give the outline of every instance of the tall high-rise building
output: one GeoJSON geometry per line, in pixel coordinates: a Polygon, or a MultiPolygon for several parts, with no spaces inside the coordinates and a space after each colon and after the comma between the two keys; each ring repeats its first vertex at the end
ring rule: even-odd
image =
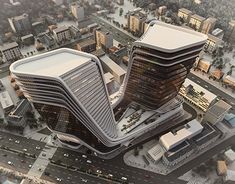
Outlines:
{"type": "Polygon", "coordinates": [[[211,33],[214,29],[216,22],[217,19],[212,17],[210,17],[206,19],[203,24],[201,32],[205,34],[207,34],[211,33]]]}
{"type": "Polygon", "coordinates": [[[105,50],[111,48],[113,45],[113,37],[112,33],[105,30],[103,30],[100,28],[98,29],[96,29],[95,32],[95,38],[97,46],[97,48],[103,48],[105,50]]]}
{"type": "Polygon", "coordinates": [[[8,18],[9,23],[13,32],[17,33],[21,35],[25,35],[31,32],[31,27],[32,29],[29,17],[29,15],[25,13],[26,14],[22,14],[22,15],[10,18],[8,18]]]}
{"type": "Polygon", "coordinates": [[[84,145],[99,154],[117,154],[121,149],[126,147],[150,136],[147,132],[159,133],[170,127],[166,126],[156,129],[168,122],[172,127],[174,124],[170,122],[179,122],[179,119],[183,117],[182,100],[176,96],[180,87],[184,80],[192,65],[206,41],[206,37],[200,33],[159,22],[152,22],[146,32],[141,39],[137,41],[133,44],[127,78],[126,76],[124,83],[115,95],[109,95],[104,81],[103,72],[99,59],[90,54],[68,49],[59,49],[29,58],[25,58],[12,64],[10,69],[26,98],[34,104],[34,106],[45,120],[49,128],[56,133],[61,141],[67,145],[77,148],[78,144],[84,145]]]}
{"type": "Polygon", "coordinates": [[[176,97],[181,86],[204,45],[207,37],[201,33],[159,22],[155,23],[151,22],[147,30],[141,38],[133,44],[130,59],[130,69],[128,73],[128,78],[126,86],[125,97],[131,101],[135,101],[149,108],[154,109],[158,108],[170,100],[176,97]]]}
{"type": "Polygon", "coordinates": [[[84,8],[79,5],[76,3],[72,3],[71,6],[71,11],[73,15],[76,19],[80,21],[84,19],[84,8]]]}
{"type": "Polygon", "coordinates": [[[137,9],[133,11],[132,11],[128,14],[127,23],[127,25],[130,31],[136,34],[140,34],[139,35],[143,33],[144,31],[144,24],[147,18],[147,14],[145,12],[141,11],[143,9],[137,9]]]}

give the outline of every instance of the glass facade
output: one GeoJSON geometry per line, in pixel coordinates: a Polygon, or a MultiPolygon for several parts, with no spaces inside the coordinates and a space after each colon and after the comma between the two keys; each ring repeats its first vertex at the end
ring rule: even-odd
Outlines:
{"type": "MultiPolygon", "coordinates": [[[[119,145],[112,147],[108,147],[106,146],[98,140],[96,136],[87,129],[70,111],[65,108],[57,106],[41,104],[39,103],[34,103],[34,105],[37,110],[46,122],[49,128],[55,131],[67,134],[68,135],[72,135],[78,139],[82,141],[93,148],[103,153],[107,153],[112,151],[120,147],[119,145]]],[[[70,142],[72,146],[74,146],[74,142],[70,142]]],[[[69,142],[66,142],[66,144],[70,144],[69,142]]]]}
{"type": "Polygon", "coordinates": [[[143,47],[134,47],[132,51],[132,63],[129,76],[127,83],[125,94],[125,98],[129,101],[134,101],[148,108],[152,109],[156,109],[177,96],[179,90],[197,57],[202,46],[202,45],[186,49],[173,53],[164,53],[156,50],[143,47]]]}

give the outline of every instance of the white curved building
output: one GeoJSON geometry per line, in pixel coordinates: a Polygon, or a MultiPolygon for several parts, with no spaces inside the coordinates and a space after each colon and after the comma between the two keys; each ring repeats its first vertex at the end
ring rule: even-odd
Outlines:
{"type": "Polygon", "coordinates": [[[128,75],[125,80],[118,98],[115,103],[111,103],[104,81],[102,68],[99,59],[93,55],[69,49],[60,49],[17,61],[11,65],[10,69],[15,77],[18,84],[23,91],[26,98],[30,100],[38,111],[47,122],[48,127],[53,131],[57,133],[61,141],[75,148],[81,143],[99,154],[106,154],[111,153],[123,146],[127,146],[141,136],[157,127],[182,116],[183,115],[182,104],[182,99],[176,96],[181,83],[167,85],[171,78],[177,78],[178,73],[183,72],[183,76],[178,76],[182,82],[190,68],[193,60],[198,54],[207,38],[202,34],[158,22],[153,22],[141,39],[133,44],[131,59],[131,64],[128,70],[128,75]],[[163,66],[164,71],[175,70],[171,75],[166,75],[164,79],[159,78],[159,71],[158,66],[162,65],[158,53],[165,55],[169,63],[163,66]],[[174,91],[173,95],[162,103],[153,98],[162,93],[166,87],[174,91]],[[182,62],[190,58],[190,63],[185,70],[185,65],[181,64],[180,56],[187,58],[182,58],[182,62]],[[157,59],[139,57],[137,54],[145,51],[147,57],[151,55],[157,59]],[[165,33],[165,39],[148,40],[152,37],[163,37],[165,33]],[[187,40],[182,41],[178,39],[179,34],[182,40],[184,35],[187,40]],[[175,65],[177,69],[167,69],[168,65],[172,67],[175,65]],[[137,89],[131,97],[131,88],[137,89]],[[140,87],[144,87],[150,91],[141,91],[140,87]],[[139,75],[145,76],[141,80],[137,79],[139,75]],[[143,67],[137,63],[140,61],[144,63],[143,67]],[[172,56],[171,52],[178,52],[178,54],[172,56]],[[153,105],[149,103],[149,96],[152,101],[153,105]],[[146,49],[152,49],[151,52],[146,52],[146,49]],[[148,95],[139,95],[144,92],[148,95]],[[145,97],[147,100],[138,100],[145,97]],[[151,97],[151,89],[154,94],[151,97]],[[152,73],[147,73],[152,69],[152,73]],[[177,61],[173,60],[178,57],[177,61]],[[143,46],[145,50],[141,50],[143,46]],[[165,50],[166,53],[161,53],[165,50]]]}

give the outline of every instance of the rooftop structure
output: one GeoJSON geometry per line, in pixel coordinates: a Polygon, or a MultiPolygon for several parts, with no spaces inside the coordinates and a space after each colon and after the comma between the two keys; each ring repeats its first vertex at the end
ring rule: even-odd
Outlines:
{"type": "Polygon", "coordinates": [[[96,44],[95,40],[91,39],[86,39],[77,43],[77,48],[79,51],[88,52],[88,53],[92,52],[96,50],[96,44]]]}
{"type": "Polygon", "coordinates": [[[189,79],[186,79],[181,88],[179,94],[181,95],[187,100],[203,111],[206,112],[210,105],[214,102],[217,97],[217,96],[206,89],[197,84],[189,79]]]}
{"type": "Polygon", "coordinates": [[[222,100],[219,100],[219,101],[210,107],[207,111],[204,117],[204,120],[213,124],[217,124],[216,123],[221,121],[223,120],[225,116],[232,107],[231,105],[227,103],[222,100]]]}
{"type": "Polygon", "coordinates": [[[101,63],[103,67],[106,72],[109,72],[114,76],[115,80],[121,84],[123,81],[126,74],[126,71],[123,69],[111,59],[106,55],[100,57],[101,63]]]}
{"type": "Polygon", "coordinates": [[[161,136],[160,139],[161,144],[163,145],[166,150],[169,150],[178,145],[184,141],[191,138],[196,135],[200,133],[202,131],[203,127],[198,121],[194,119],[185,125],[185,127],[181,129],[174,133],[170,132],[167,133],[161,136]]]}
{"type": "Polygon", "coordinates": [[[158,162],[162,157],[164,153],[162,148],[161,145],[158,144],[156,145],[149,150],[148,149],[147,155],[154,163],[158,162]]]}
{"type": "Polygon", "coordinates": [[[235,161],[235,152],[231,149],[228,150],[224,152],[226,153],[224,153],[226,157],[226,159],[229,161],[227,162],[231,162],[230,163],[235,161]]]}

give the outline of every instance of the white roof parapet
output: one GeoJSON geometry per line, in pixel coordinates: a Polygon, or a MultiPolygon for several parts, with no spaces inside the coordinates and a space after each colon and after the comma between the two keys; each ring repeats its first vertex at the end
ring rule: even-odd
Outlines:
{"type": "Polygon", "coordinates": [[[169,150],[174,147],[178,145],[184,141],[193,137],[198,134],[203,130],[203,126],[195,119],[186,124],[185,127],[179,130],[175,133],[169,132],[161,136],[160,139],[161,144],[163,145],[166,150],[169,150]]]}
{"type": "Polygon", "coordinates": [[[75,68],[91,60],[91,58],[87,56],[83,55],[78,55],[78,51],[72,52],[74,51],[68,50],[60,49],[54,51],[32,57],[29,59],[27,58],[21,61],[14,64],[14,71],[30,74],[42,76],[47,76],[58,77],[75,68]]]}
{"type": "Polygon", "coordinates": [[[146,31],[140,39],[133,43],[136,43],[144,45],[145,45],[154,49],[160,50],[161,51],[170,53],[175,52],[179,50],[190,48],[194,46],[201,44],[199,43],[204,44],[207,39],[207,35],[198,32],[177,26],[172,25],[168,24],[155,20],[154,20],[149,23],[148,31],[146,31]],[[152,36],[154,35],[159,35],[157,36],[152,36]],[[184,39],[179,39],[179,38],[183,38],[184,39]]]}

